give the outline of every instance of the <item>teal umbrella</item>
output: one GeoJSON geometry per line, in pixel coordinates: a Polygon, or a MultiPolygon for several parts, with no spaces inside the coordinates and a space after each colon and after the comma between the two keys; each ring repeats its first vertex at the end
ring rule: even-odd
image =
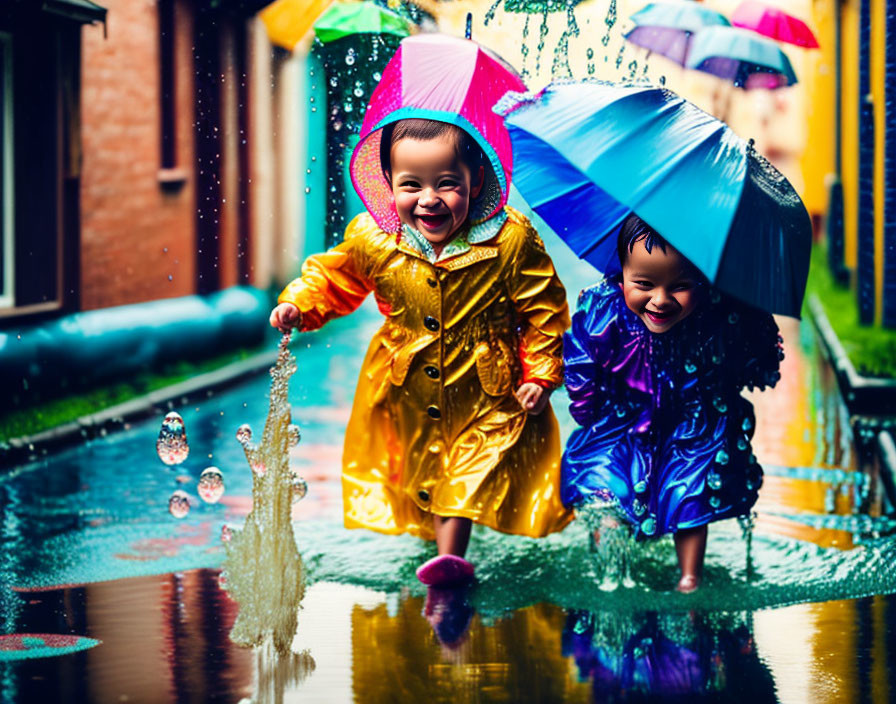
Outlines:
{"type": "Polygon", "coordinates": [[[522,93],[516,106],[507,101],[505,119],[512,142],[514,164],[513,183],[527,202],[576,253],[603,273],[617,272],[616,235],[625,216],[634,211],[699,268],[714,285],[745,302],[773,313],[799,317],[808,271],[812,228],[806,209],[792,187],[777,170],[725,124],[666,89],[586,81],[551,84],[534,98],[522,93]]]}
{"type": "Polygon", "coordinates": [[[778,87],[797,83],[797,79],[789,59],[775,42],[746,29],[719,26],[703,29],[694,35],[687,58],[686,66],[732,81],[736,86],[744,87],[753,75],[776,77],[778,87]]]}
{"type": "Polygon", "coordinates": [[[402,37],[410,35],[410,22],[399,15],[371,2],[353,2],[351,3],[337,3],[330,6],[315,22],[313,26],[317,38],[323,43],[332,42],[350,35],[363,33],[376,34],[390,34],[402,37]]]}
{"type": "Polygon", "coordinates": [[[624,35],[627,40],[652,52],[661,54],[681,65],[685,64],[689,46],[693,35],[704,28],[711,26],[729,26],[729,22],[722,14],[693,2],[660,0],[649,4],[629,17],[636,26],[624,35]]]}

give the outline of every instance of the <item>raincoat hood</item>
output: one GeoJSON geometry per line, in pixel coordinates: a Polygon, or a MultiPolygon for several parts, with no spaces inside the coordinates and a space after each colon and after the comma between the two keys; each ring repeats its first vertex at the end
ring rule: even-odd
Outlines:
{"type": "Polygon", "coordinates": [[[404,39],[386,68],[369,102],[360,134],[360,140],[352,155],[350,171],[354,187],[378,225],[386,232],[400,233],[401,227],[391,187],[382,170],[380,159],[380,146],[383,127],[403,119],[419,118],[435,120],[455,125],[473,137],[486,155],[485,183],[481,193],[471,204],[470,218],[473,224],[486,220],[500,210],[507,201],[512,172],[512,151],[510,138],[502,118],[491,109],[507,91],[526,91],[525,85],[512,67],[490,51],[472,41],[439,34],[422,34],[404,39]]]}

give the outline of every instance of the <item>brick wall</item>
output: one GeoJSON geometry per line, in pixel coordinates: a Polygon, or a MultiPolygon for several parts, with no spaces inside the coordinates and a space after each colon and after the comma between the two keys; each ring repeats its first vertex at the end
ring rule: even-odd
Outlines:
{"type": "Polygon", "coordinates": [[[103,3],[108,9],[108,39],[99,32],[83,32],[82,73],[82,99],[81,264],[82,306],[84,310],[192,294],[196,289],[196,220],[194,187],[192,13],[188,1],[175,2],[175,41],[177,166],[185,170],[186,180],[179,188],[165,187],[160,183],[159,45],[156,2],[152,0],[107,0],[103,3]]]}

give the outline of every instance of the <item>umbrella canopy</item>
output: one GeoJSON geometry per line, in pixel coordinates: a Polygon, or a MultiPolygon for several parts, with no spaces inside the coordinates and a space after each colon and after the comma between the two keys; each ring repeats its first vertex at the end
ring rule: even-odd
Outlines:
{"type": "Polygon", "coordinates": [[[507,91],[525,91],[525,85],[513,69],[497,56],[473,41],[439,34],[422,34],[404,39],[383,72],[382,77],[371,97],[360,133],[360,140],[353,153],[350,168],[353,183],[365,205],[378,224],[387,232],[398,232],[401,227],[390,185],[382,171],[380,160],[381,127],[408,118],[424,118],[450,123],[462,128],[476,140],[489,160],[483,195],[470,215],[473,221],[489,218],[506,203],[512,170],[512,150],[509,135],[501,117],[491,109],[507,91]]]}
{"type": "Polygon", "coordinates": [[[728,20],[721,14],[693,2],[681,0],[652,2],[629,17],[637,25],[625,34],[625,38],[631,43],[667,57],[684,66],[692,34],[699,30],[711,26],[730,26],[728,20]]]}
{"type": "Polygon", "coordinates": [[[316,36],[323,43],[331,42],[353,34],[369,33],[376,34],[390,34],[402,37],[410,35],[410,24],[405,18],[372,2],[353,2],[349,3],[336,3],[327,8],[313,24],[316,36]]]}
{"type": "Polygon", "coordinates": [[[592,82],[553,83],[535,98],[523,98],[505,114],[516,161],[515,184],[525,200],[578,255],[606,274],[619,270],[615,243],[621,221],[634,210],[706,275],[713,284],[743,301],[773,313],[799,317],[808,270],[812,226],[803,203],[784,177],[723,123],[666,89],[592,82]]]}
{"type": "Polygon", "coordinates": [[[265,27],[271,42],[276,45],[291,51],[311,28],[314,21],[325,9],[332,0],[276,0],[259,12],[258,15],[265,27]]]}
{"type": "Polygon", "coordinates": [[[739,5],[732,16],[732,24],[755,32],[778,41],[806,48],[819,48],[816,38],[805,22],[798,18],[788,14],[782,10],[754,0],[747,0],[739,5]]]}
{"type": "Polygon", "coordinates": [[[781,86],[797,84],[797,78],[788,57],[773,41],[764,38],[751,31],[733,27],[710,27],[699,32],[694,36],[686,62],[686,66],[732,81],[736,86],[744,87],[752,74],[759,73],[772,74],[779,77],[777,83],[781,86]]]}

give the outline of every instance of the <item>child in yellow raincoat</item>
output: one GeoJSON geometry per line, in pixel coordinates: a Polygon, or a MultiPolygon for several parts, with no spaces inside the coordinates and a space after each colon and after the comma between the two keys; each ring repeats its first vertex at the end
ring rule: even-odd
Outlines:
{"type": "Polygon", "coordinates": [[[272,326],[313,331],[332,318],[353,312],[372,290],[386,320],[371,342],[364,361],[347,430],[343,456],[344,524],[392,534],[406,532],[437,541],[439,556],[420,567],[418,576],[425,584],[444,584],[472,578],[473,567],[464,557],[473,521],[503,532],[539,537],[562,528],[572,519],[559,498],[560,443],[557,423],[547,398],[562,381],[562,335],[569,323],[565,291],[538,235],[525,217],[505,205],[508,180],[496,177],[495,160],[481,148],[485,140],[447,121],[411,118],[392,121],[363,136],[352,162],[356,186],[369,207],[377,200],[365,186],[375,181],[402,225],[398,233],[385,230],[373,213],[360,214],[349,224],[342,244],[304,261],[302,275],[283,290],[271,315],[272,326]],[[355,165],[376,160],[379,174],[359,174],[355,165]]]}

